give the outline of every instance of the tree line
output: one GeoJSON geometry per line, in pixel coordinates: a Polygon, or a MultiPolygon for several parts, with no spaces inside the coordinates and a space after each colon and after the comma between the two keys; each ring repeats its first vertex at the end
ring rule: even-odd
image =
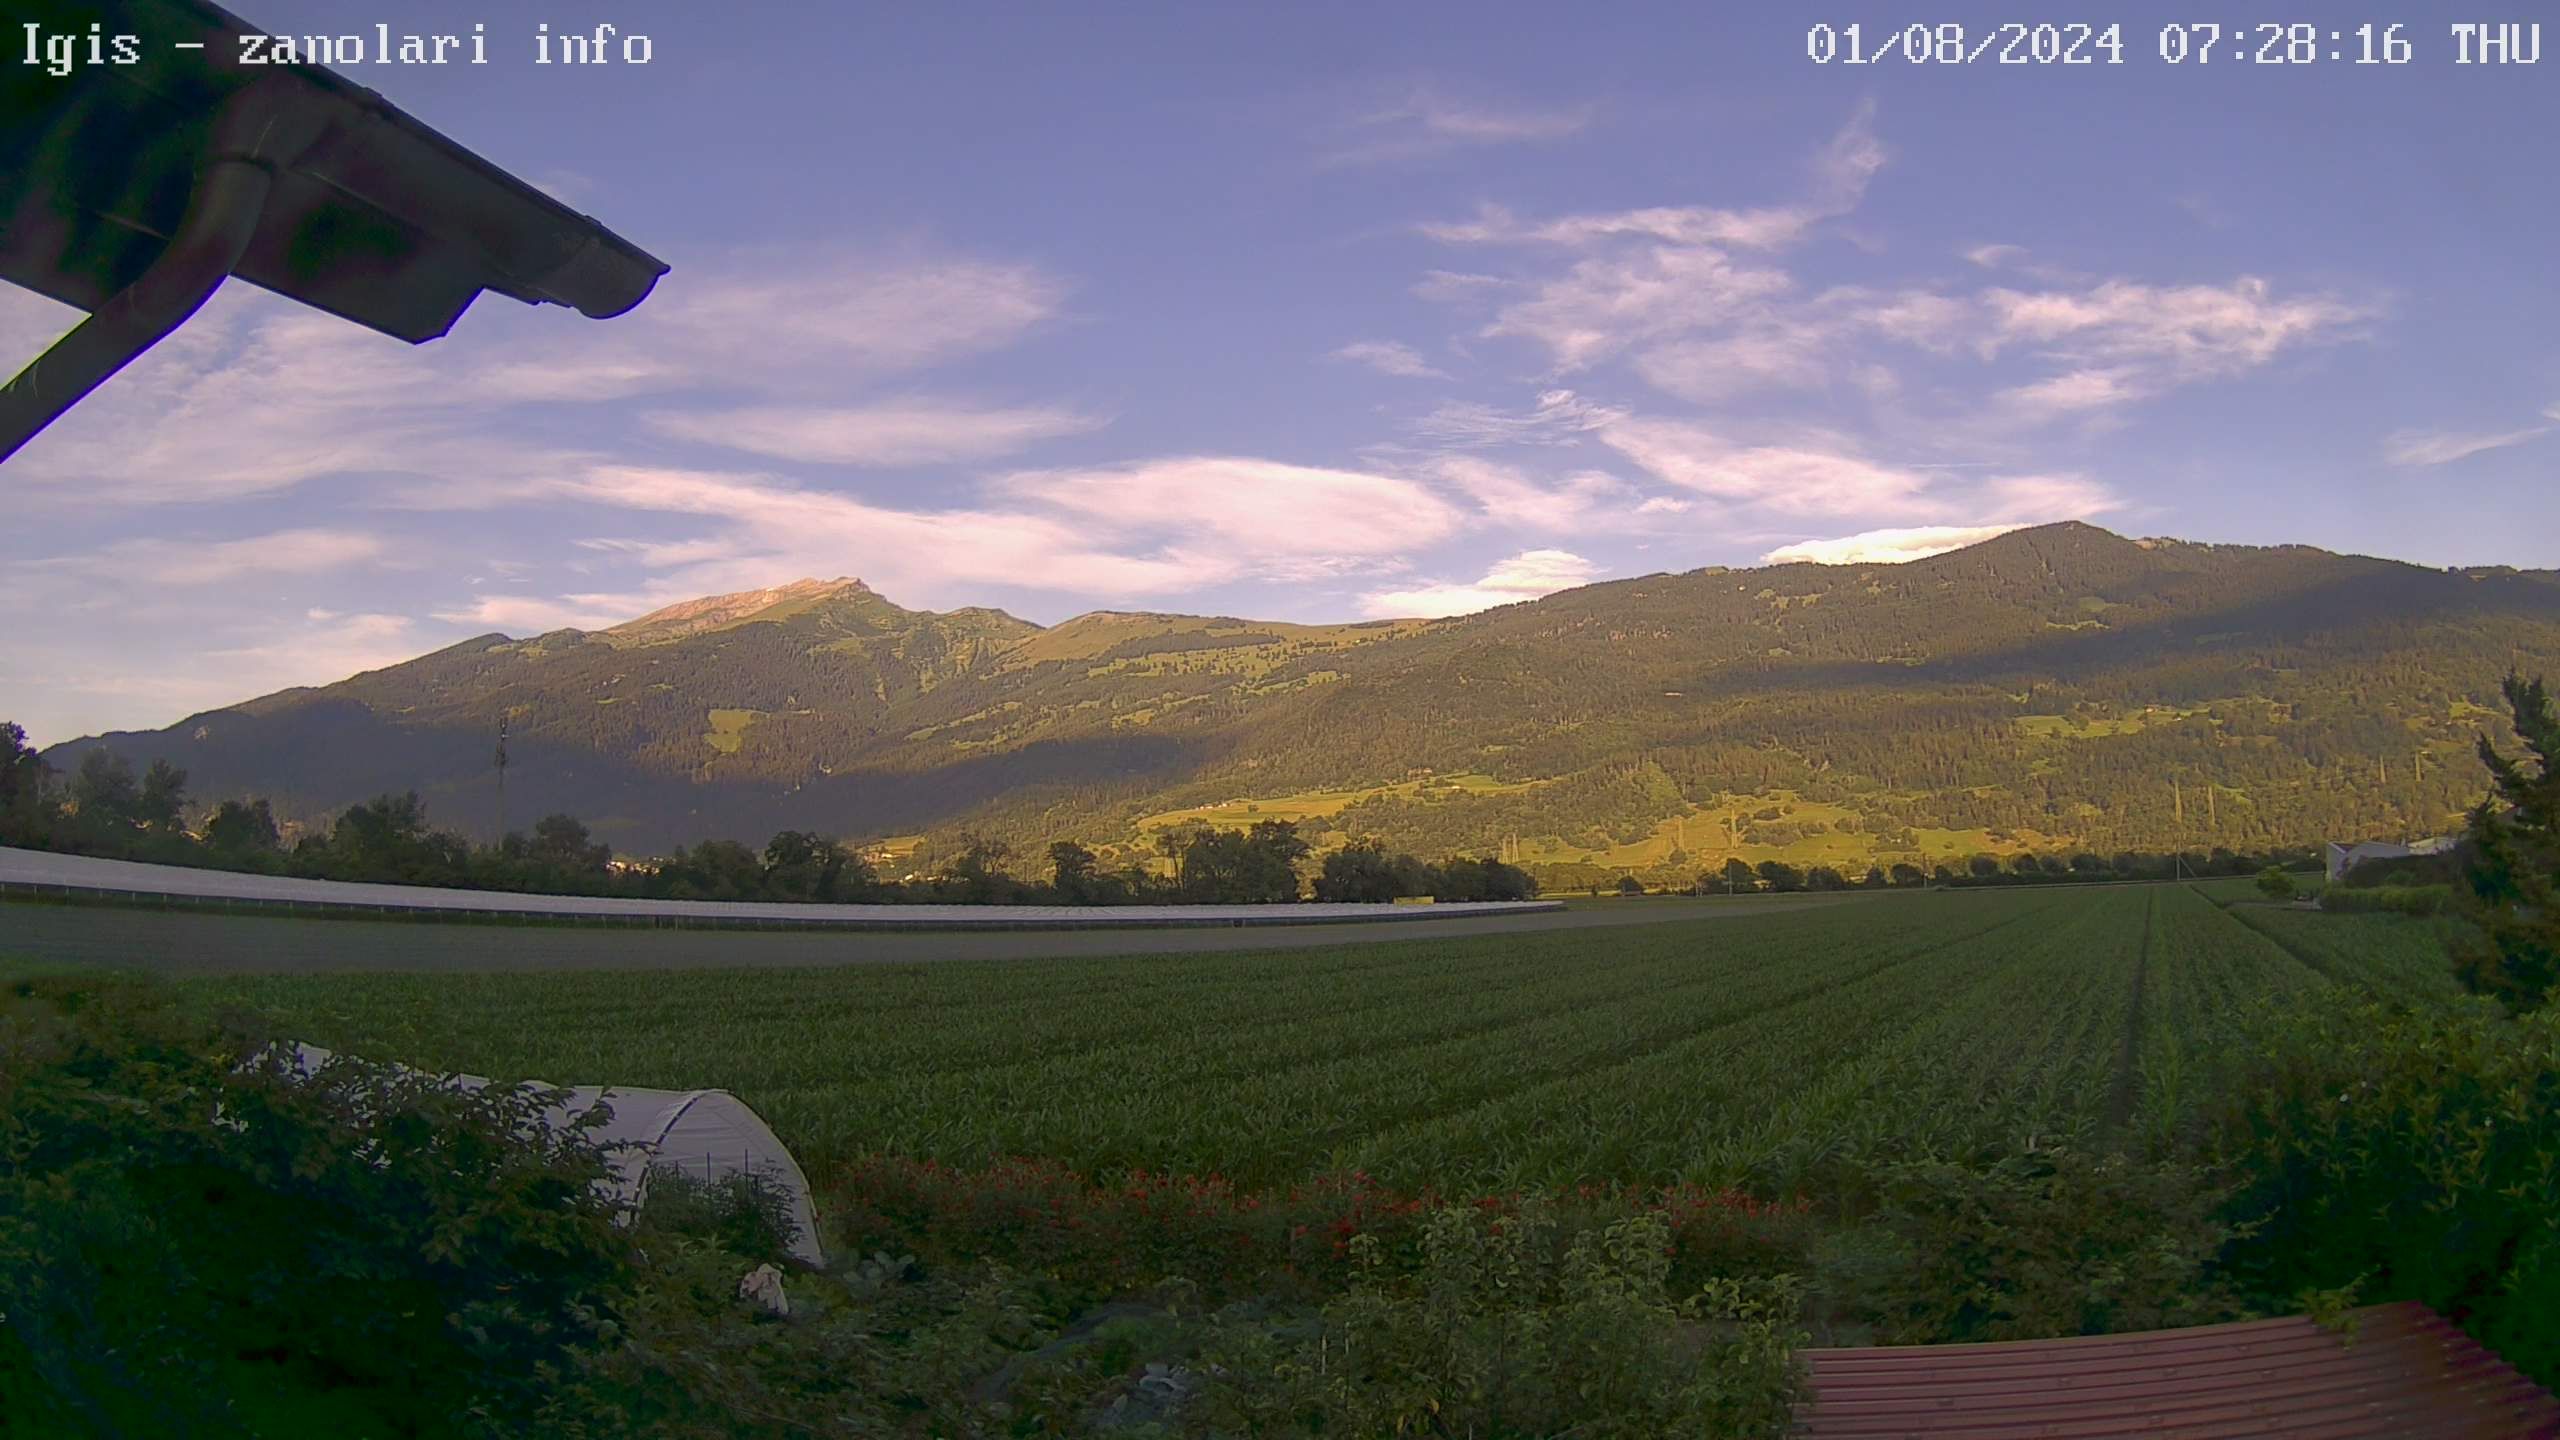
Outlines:
{"type": "MultiPolygon", "coordinates": [[[[2156,853],[2124,851],[2107,858],[2085,851],[2068,856],[2022,852],[2006,858],[1981,853],[1961,862],[1923,867],[1914,863],[1875,864],[1858,873],[1827,865],[1800,867],[1776,859],[1752,864],[1736,857],[1726,860],[1720,869],[1704,870],[1679,890],[1695,895],[1820,892],[1934,887],[1955,888],[2050,883],[2095,883],[2259,874],[2269,869],[2288,871],[2315,866],[2318,855],[2302,847],[2245,853],[2217,847],[2209,852],[2156,853]]],[[[1595,893],[1608,888],[1622,894],[1647,893],[1653,889],[1631,872],[1612,879],[1588,878],[1583,885],[1595,893]]]]}
{"type": "Polygon", "coordinates": [[[1265,821],[1243,831],[1193,825],[1161,832],[1155,845],[1165,867],[1130,861],[1111,868],[1094,850],[1065,839],[1047,847],[1045,877],[1027,880],[1014,872],[1015,851],[1003,840],[971,836],[931,875],[893,879],[881,875],[866,855],[831,836],[800,830],[779,831],[760,849],[730,839],[705,840],[655,860],[621,860],[575,816],[557,812],[485,845],[431,825],[418,793],[385,794],[347,808],[328,825],[287,844],[267,799],[224,799],[190,824],[185,771],[159,759],[139,774],[120,756],[94,749],[61,785],[15,723],[0,722],[0,844],[104,857],[309,878],[518,892],[660,899],[803,902],[1115,905],[1383,902],[1412,896],[1454,901],[1529,899],[1538,888],[1525,871],[1493,859],[1457,857],[1435,865],[1368,840],[1337,850],[1310,867],[1311,848],[1292,822],[1265,821]]]}

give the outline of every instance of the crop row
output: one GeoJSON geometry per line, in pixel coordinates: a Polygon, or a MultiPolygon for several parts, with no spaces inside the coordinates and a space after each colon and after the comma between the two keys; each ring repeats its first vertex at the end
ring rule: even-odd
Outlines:
{"type": "Polygon", "coordinates": [[[2434,932],[2394,916],[2320,916],[2215,903],[2194,889],[2152,886],[1895,896],[1658,925],[1278,952],[756,971],[301,977],[192,983],[284,1010],[312,1041],[477,1073],[737,1091],[816,1166],[868,1153],[967,1165],[1030,1154],[1092,1171],[1214,1172],[1262,1186],[1353,1168],[1411,1190],[1627,1183],[1744,1186],[1765,1194],[1824,1189],[1881,1156],[1952,1156],[2068,1138],[2163,1139],[2199,1108],[2255,1008],[2340,984],[2439,1001],[2449,988],[2434,932]]]}

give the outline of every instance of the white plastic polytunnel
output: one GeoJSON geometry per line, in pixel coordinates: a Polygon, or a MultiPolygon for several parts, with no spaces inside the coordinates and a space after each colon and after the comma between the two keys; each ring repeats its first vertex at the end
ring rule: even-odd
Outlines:
{"type": "MultiPolygon", "coordinates": [[[[815,1267],[825,1264],[809,1182],[789,1150],[753,1110],[730,1092],[714,1089],[683,1091],[611,1086],[565,1087],[564,1098],[549,1109],[548,1118],[557,1126],[575,1120],[602,1103],[609,1107],[609,1118],[590,1134],[612,1151],[617,1171],[613,1184],[617,1198],[636,1207],[653,1172],[669,1168],[706,1181],[736,1174],[759,1174],[788,1197],[796,1233],[790,1250],[794,1257],[815,1267]]],[[[331,1052],[314,1046],[295,1045],[296,1066],[309,1074],[330,1059],[331,1052]]],[[[493,1082],[484,1077],[455,1075],[452,1084],[475,1090],[493,1082]]]]}

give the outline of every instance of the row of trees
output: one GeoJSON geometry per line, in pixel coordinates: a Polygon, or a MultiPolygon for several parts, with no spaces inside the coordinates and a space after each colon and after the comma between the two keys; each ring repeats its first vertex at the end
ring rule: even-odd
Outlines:
{"type": "MultiPolygon", "coordinates": [[[[2217,847],[2213,852],[2166,855],[2120,852],[2109,859],[2085,852],[2066,857],[2020,853],[2005,861],[1987,854],[1976,855],[1960,866],[1941,864],[1926,870],[1908,862],[1870,867],[1857,877],[1831,866],[1798,867],[1774,860],[1753,865],[1738,858],[1728,859],[1720,870],[1700,872],[1690,890],[1697,894],[1776,892],[2094,882],[2253,874],[2268,869],[2302,868],[2315,860],[2310,852],[2297,849],[2246,855],[2217,847]]],[[[1643,889],[1630,875],[1619,888],[1643,889]]]]}
{"type": "Polygon", "coordinates": [[[224,800],[189,828],[185,772],[158,760],[139,776],[119,756],[92,749],[66,784],[56,788],[19,727],[0,721],[0,843],[112,857],[328,879],[526,892],[655,898],[830,903],[1108,904],[1275,904],[1317,900],[1379,901],[1422,895],[1447,900],[1527,899],[1537,890],[1527,873],[1494,860],[1460,858],[1436,865],[1365,842],[1328,855],[1309,875],[1310,847],[1290,822],[1264,821],[1242,831],[1195,826],[1164,832],[1156,843],[1171,872],[1135,862],[1108,869],[1100,855],[1073,840],[1050,845],[1043,879],[1015,875],[1013,850],[1001,841],[972,837],[929,877],[884,879],[863,854],[825,834],[779,831],[759,850],[732,840],[707,840],[653,861],[619,862],[576,816],[555,813],[488,846],[431,825],[417,793],[380,796],[339,813],[328,827],[287,845],[267,800],[224,800]]]}

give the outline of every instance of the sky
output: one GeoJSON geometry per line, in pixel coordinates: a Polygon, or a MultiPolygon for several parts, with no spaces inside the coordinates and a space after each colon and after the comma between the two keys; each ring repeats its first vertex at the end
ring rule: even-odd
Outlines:
{"type": "MultiPolygon", "coordinates": [[[[488,30],[487,65],[340,67],[417,117],[602,221],[674,268],[638,310],[607,322],[485,295],[445,338],[415,348],[232,282],[194,319],[0,469],[0,710],[42,742],[160,724],[292,684],[320,684],[478,635],[599,627],[689,597],[849,574],[910,608],[992,605],[1044,624],[1097,608],[1316,621],[1465,612],[1599,580],[1714,565],[1907,559],[2026,524],[2081,518],[2132,535],[2321,547],[2435,564],[2560,565],[2560,297],[2549,263],[2560,220],[2560,47],[2541,66],[2460,66],[2441,19],[2407,22],[2408,65],[2165,63],[2155,18],[2126,22],[2121,65],[1815,64],[1813,22],[1884,35],[1909,16],[1870,6],[1363,4],[868,5],[591,0],[553,21],[648,35],[649,64],[536,65],[533,8],[384,0],[237,0],[269,32],[488,30]]],[[[0,286],[0,355],[32,358],[79,314],[0,286]]],[[[2011,12],[1947,2],[1929,16],[1984,31],[2011,12]]],[[[2234,3],[2226,27],[2293,17],[2234,3]]]]}

